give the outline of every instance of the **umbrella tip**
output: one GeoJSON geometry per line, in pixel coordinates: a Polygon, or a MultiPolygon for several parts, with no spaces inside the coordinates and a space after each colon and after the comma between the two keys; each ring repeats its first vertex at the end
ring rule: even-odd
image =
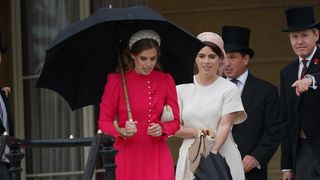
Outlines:
{"type": "Polygon", "coordinates": [[[8,134],[6,131],[2,134],[5,136],[9,135],[8,134]]]}
{"type": "Polygon", "coordinates": [[[102,134],[102,130],[101,132],[100,128],[97,132],[97,134],[102,134]]]}
{"type": "Polygon", "coordinates": [[[72,133],[69,137],[69,139],[74,139],[74,135],[73,137],[72,133]]]}

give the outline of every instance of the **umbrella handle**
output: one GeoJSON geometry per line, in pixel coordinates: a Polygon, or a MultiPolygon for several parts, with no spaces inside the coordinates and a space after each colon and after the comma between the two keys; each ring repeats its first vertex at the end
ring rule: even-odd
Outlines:
{"type": "MultiPolygon", "coordinates": [[[[116,49],[119,63],[121,78],[123,86],[124,93],[125,97],[126,107],[127,105],[128,118],[130,122],[133,122],[131,110],[129,99],[127,88],[125,76],[123,66],[121,57],[119,48],[118,45],[116,49]]],[[[128,135],[125,130],[124,130],[119,127],[117,118],[115,118],[115,120],[113,122],[115,128],[118,133],[125,137],[128,137],[128,135]]],[[[131,137],[134,134],[130,134],[131,137]]]]}
{"type": "Polygon", "coordinates": [[[116,130],[120,135],[124,137],[128,137],[128,135],[125,130],[120,128],[118,124],[118,122],[119,121],[115,120],[114,119],[113,124],[116,130]]]}

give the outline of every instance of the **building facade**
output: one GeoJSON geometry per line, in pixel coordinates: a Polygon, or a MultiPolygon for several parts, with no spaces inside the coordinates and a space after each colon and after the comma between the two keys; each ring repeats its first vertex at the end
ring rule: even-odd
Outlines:
{"type": "MultiPolygon", "coordinates": [[[[195,35],[204,31],[212,31],[220,34],[223,25],[236,25],[248,27],[252,30],[250,46],[255,50],[255,56],[250,65],[251,72],[259,77],[272,83],[277,86],[279,85],[279,70],[290,62],[295,57],[291,49],[287,34],[281,31],[286,25],[284,10],[290,7],[302,5],[311,5],[315,6],[316,19],[320,22],[320,0],[245,0],[241,1],[231,0],[224,1],[212,0],[163,0],[159,1],[155,0],[0,0],[0,28],[2,36],[2,44],[9,49],[4,55],[0,69],[0,86],[11,86],[13,92],[9,95],[14,121],[14,132],[16,137],[21,138],[39,139],[60,138],[68,138],[71,134],[75,137],[84,137],[93,136],[97,130],[97,112],[98,106],[89,106],[73,112],[62,97],[50,90],[34,88],[44,63],[45,55],[45,50],[49,42],[64,28],[71,24],[88,16],[102,6],[123,7],[135,5],[146,5],[158,11],[168,19],[189,31],[195,35]]],[[[48,148],[28,150],[24,152],[26,155],[22,164],[22,179],[32,180],[39,179],[80,179],[84,169],[88,152],[88,148],[48,148]]],[[[279,179],[280,173],[279,151],[277,152],[269,165],[269,179],[279,179]]],[[[176,161],[180,140],[172,137],[168,142],[171,148],[173,155],[176,161]]],[[[100,178],[98,170],[96,179],[100,178]]]]}

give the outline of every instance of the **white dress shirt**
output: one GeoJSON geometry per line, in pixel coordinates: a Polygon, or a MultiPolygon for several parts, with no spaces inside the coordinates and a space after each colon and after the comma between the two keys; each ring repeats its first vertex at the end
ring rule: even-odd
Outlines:
{"type": "MultiPolygon", "coordinates": [[[[245,71],[245,72],[235,79],[239,80],[238,81],[236,84],[239,89],[241,94],[242,94],[243,89],[248,76],[248,70],[245,71]]],[[[231,80],[231,78],[226,78],[229,80],[231,80]]]]}

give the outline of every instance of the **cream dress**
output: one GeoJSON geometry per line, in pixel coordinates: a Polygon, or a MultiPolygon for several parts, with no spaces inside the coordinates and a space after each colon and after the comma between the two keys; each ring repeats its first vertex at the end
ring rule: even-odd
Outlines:
{"type": "MultiPolygon", "coordinates": [[[[218,127],[221,117],[226,114],[234,112],[241,112],[235,122],[235,124],[243,122],[247,117],[242,104],[239,89],[231,82],[221,77],[218,78],[218,79],[208,86],[203,86],[197,83],[196,79],[194,77],[194,83],[186,84],[177,86],[178,98],[180,109],[182,123],[187,127],[204,128],[211,128],[216,131],[218,127]]],[[[233,180],[245,180],[244,170],[242,164],[242,159],[235,143],[230,129],[229,134],[224,144],[219,151],[221,155],[225,157],[230,168],[233,180]]],[[[193,180],[194,176],[189,167],[189,162],[187,153],[188,149],[195,139],[191,138],[192,139],[184,139],[179,151],[179,157],[176,172],[176,180],[193,180]]]]}

